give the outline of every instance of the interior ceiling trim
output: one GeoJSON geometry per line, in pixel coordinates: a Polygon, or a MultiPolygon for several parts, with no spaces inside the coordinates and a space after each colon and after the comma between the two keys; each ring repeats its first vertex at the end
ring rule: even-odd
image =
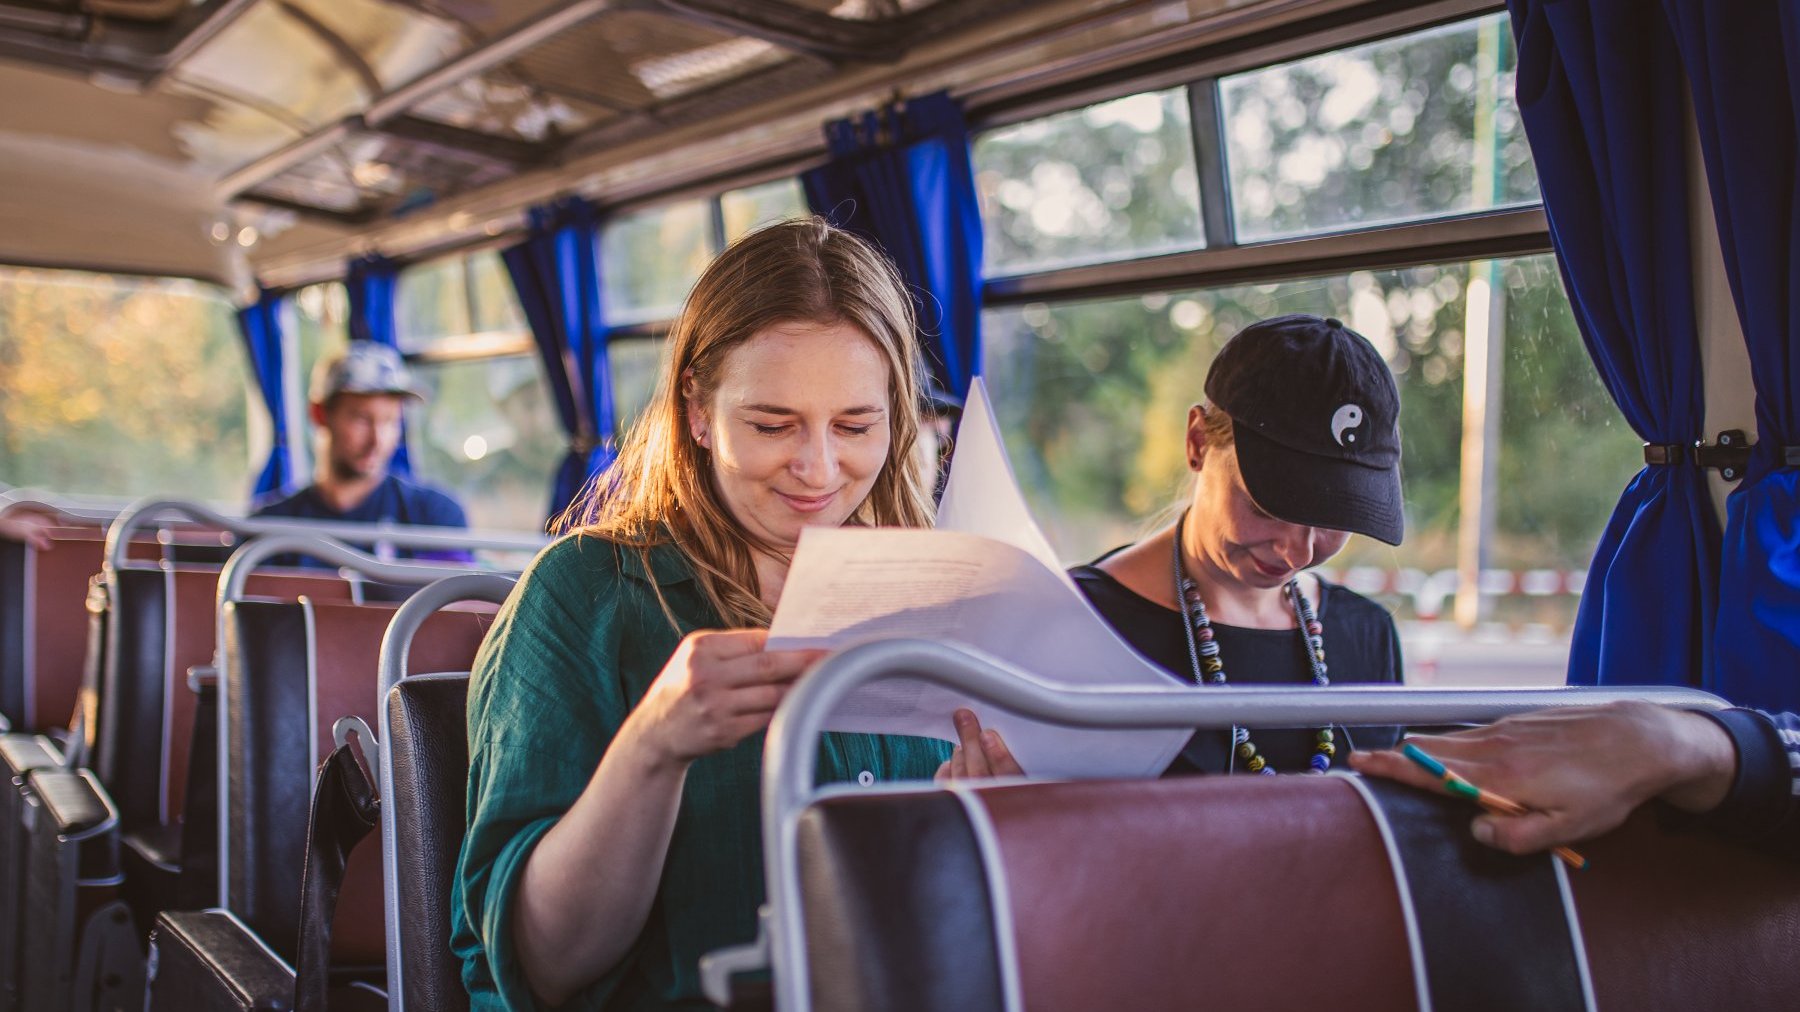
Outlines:
{"type": "Polygon", "coordinates": [[[743,89],[743,82],[727,82],[600,125],[569,140],[542,164],[506,181],[447,199],[402,220],[364,228],[342,240],[254,251],[252,257],[265,284],[297,285],[336,276],[345,257],[373,251],[405,259],[420,250],[441,251],[521,227],[522,208],[576,192],[611,207],[689,188],[697,181],[725,179],[749,166],[806,165],[824,156],[820,124],[897,96],[948,88],[962,96],[1011,103],[1021,98],[1008,84],[1028,79],[1034,89],[1075,86],[1132,60],[1228,46],[1235,40],[1306,31],[1309,25],[1379,17],[1379,24],[1454,8],[1486,6],[1475,0],[1199,0],[1177,5],[1130,0],[1104,4],[1073,1],[1027,5],[1014,0],[1011,7],[1026,7],[919,45],[892,65],[851,65],[834,70],[804,61],[786,65],[812,71],[813,80],[783,81],[775,96],[733,106],[718,93],[743,89]],[[1058,45],[1082,47],[1079,60],[1049,59],[1058,45]],[[1058,76],[1046,79],[1044,69],[1053,63],[1058,76]]]}

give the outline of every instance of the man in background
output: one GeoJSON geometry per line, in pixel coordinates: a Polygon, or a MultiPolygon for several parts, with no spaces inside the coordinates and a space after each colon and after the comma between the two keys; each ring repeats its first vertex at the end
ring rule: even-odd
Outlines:
{"type": "MultiPolygon", "coordinates": [[[[318,362],[309,389],[310,417],[319,432],[313,484],[285,497],[272,497],[256,504],[251,515],[376,524],[380,523],[467,528],[465,512],[455,499],[441,490],[392,473],[388,468],[401,440],[404,409],[409,401],[423,401],[404,362],[394,349],[367,341],[353,341],[346,350],[318,362]]],[[[399,550],[399,557],[471,562],[466,550],[399,550]]]]}

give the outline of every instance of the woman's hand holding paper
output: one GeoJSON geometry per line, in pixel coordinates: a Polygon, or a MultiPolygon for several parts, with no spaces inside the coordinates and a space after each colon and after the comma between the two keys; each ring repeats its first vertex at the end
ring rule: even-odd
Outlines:
{"type": "Polygon", "coordinates": [[[941,765],[936,774],[936,780],[959,779],[972,779],[1024,775],[1024,771],[1011,753],[998,731],[991,729],[983,730],[978,718],[972,711],[965,708],[954,711],[953,719],[959,742],[952,754],[952,758],[941,765]]]}

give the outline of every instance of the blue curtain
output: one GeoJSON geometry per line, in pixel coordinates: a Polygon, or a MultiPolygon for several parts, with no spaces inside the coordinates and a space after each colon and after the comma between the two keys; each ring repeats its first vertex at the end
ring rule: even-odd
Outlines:
{"type": "MultiPolygon", "coordinates": [[[[372,256],[352,261],[348,266],[345,281],[350,313],[349,325],[350,339],[373,341],[399,350],[395,312],[395,294],[399,269],[393,260],[372,256]]],[[[400,442],[389,464],[390,472],[409,477],[412,472],[405,428],[403,426],[400,442]]]]}
{"type": "MultiPolygon", "coordinates": [[[[1703,396],[1690,268],[1681,88],[1674,40],[1662,19],[1646,15],[1637,0],[1509,0],[1518,47],[1517,98],[1538,172],[1553,241],[1575,317],[1601,378],[1632,429],[1649,443],[1692,446],[1704,430],[1703,396]]],[[[1718,587],[1719,533],[1701,470],[1686,456],[1682,464],[1645,467],[1628,483],[1596,549],[1574,627],[1568,681],[1577,684],[1703,684],[1709,669],[1709,643],[1718,587]]]]}
{"type": "Polygon", "coordinates": [[[591,202],[570,197],[558,203],[531,209],[529,238],[501,252],[541,356],[560,420],[570,439],[568,451],[554,478],[549,505],[549,518],[558,517],[589,480],[611,463],[614,432],[614,413],[603,322],[597,245],[598,215],[591,202]]]}
{"type": "Polygon", "coordinates": [[[1716,638],[1718,669],[1715,690],[1741,704],[1780,710],[1800,710],[1800,470],[1787,466],[1783,449],[1800,444],[1800,256],[1800,177],[1796,173],[1796,117],[1800,79],[1800,10],[1792,3],[1708,0],[1664,0],[1688,79],[1727,274],[1750,354],[1755,391],[1756,441],[1744,479],[1728,500],[1716,638]]]}
{"type": "Polygon", "coordinates": [[[936,93],[849,119],[829,122],[824,129],[831,158],[826,164],[801,175],[809,208],[868,238],[884,249],[922,298],[920,323],[930,371],[940,387],[961,397],[967,394],[971,379],[982,371],[980,331],[983,235],[970,159],[968,134],[960,105],[944,93],[936,93]]]}
{"type": "Polygon", "coordinates": [[[245,343],[254,377],[272,421],[272,444],[269,456],[252,489],[252,501],[265,497],[285,494],[292,489],[294,476],[287,424],[284,351],[280,317],[282,295],[262,288],[256,302],[237,311],[237,318],[241,334],[245,343]]]}

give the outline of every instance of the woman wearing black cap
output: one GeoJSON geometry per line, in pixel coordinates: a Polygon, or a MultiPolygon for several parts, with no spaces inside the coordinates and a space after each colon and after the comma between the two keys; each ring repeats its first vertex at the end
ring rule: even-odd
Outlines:
{"type": "MultiPolygon", "coordinates": [[[[1352,532],[1397,545],[1403,534],[1397,387],[1384,360],[1369,342],[1337,320],[1294,314],[1252,324],[1227,342],[1211,365],[1204,388],[1207,401],[1188,412],[1185,448],[1196,481],[1176,523],[1070,573],[1096,609],[1130,645],[1186,683],[1201,685],[1398,683],[1402,672],[1399,638],[1390,614],[1371,600],[1308,573],[1342,549],[1352,532]]],[[[1392,748],[1398,729],[1330,727],[1197,732],[1167,772],[1325,772],[1351,748],[1392,748]]],[[[965,744],[944,772],[957,776],[1013,772],[1017,768],[990,733],[977,740],[974,715],[961,710],[956,716],[965,744]]]]}

